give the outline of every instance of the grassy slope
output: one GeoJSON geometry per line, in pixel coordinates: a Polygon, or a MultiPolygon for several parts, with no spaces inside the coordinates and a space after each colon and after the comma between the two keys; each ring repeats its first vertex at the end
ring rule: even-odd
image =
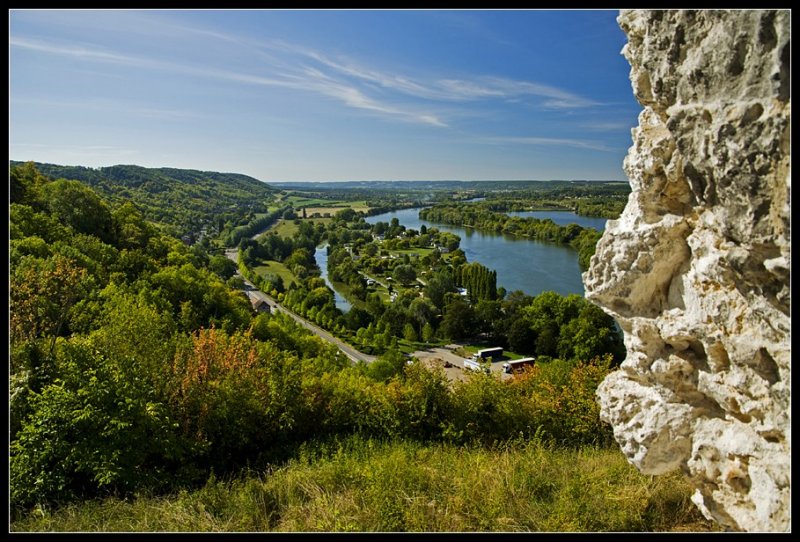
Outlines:
{"type": "Polygon", "coordinates": [[[626,461],[618,449],[553,450],[535,442],[521,443],[496,450],[401,442],[385,443],[351,438],[338,445],[308,445],[297,458],[267,474],[254,474],[225,482],[212,479],[203,488],[165,497],[145,497],[125,501],[114,498],[68,506],[56,511],[41,510],[11,524],[11,531],[316,531],[515,532],[519,531],[564,532],[714,530],[690,501],[691,488],[678,473],[655,477],[642,475],[626,461]]]}

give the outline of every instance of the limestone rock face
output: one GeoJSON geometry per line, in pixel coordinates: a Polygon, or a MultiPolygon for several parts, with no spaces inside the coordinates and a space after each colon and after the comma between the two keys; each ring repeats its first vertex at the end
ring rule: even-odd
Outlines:
{"type": "Polygon", "coordinates": [[[615,318],[624,332],[628,355],[619,370],[607,377],[598,390],[602,418],[613,426],[616,439],[629,460],[644,473],[660,474],[680,467],[696,487],[693,500],[704,514],[732,531],[789,531],[791,526],[790,309],[790,109],[789,77],[790,15],[789,10],[697,11],[622,11],[617,20],[629,39],[622,52],[631,65],[630,77],[635,95],[644,108],[632,133],[633,144],[623,164],[633,189],[622,216],[609,223],[583,278],[588,297],[615,318]]]}

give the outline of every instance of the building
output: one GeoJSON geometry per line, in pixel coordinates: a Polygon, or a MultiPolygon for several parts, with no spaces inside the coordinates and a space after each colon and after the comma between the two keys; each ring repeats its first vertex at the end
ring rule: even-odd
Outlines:
{"type": "Polygon", "coordinates": [[[251,303],[252,308],[256,312],[263,312],[270,313],[270,305],[263,299],[253,291],[245,291],[251,303]]]}

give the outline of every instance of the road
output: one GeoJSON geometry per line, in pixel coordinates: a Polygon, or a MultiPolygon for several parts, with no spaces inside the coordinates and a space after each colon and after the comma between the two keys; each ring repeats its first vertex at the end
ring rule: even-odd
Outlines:
{"type": "MultiPolygon", "coordinates": [[[[321,338],[335,345],[350,359],[355,362],[361,361],[369,363],[375,360],[376,356],[370,355],[363,353],[297,314],[285,307],[279,304],[275,299],[256,288],[255,285],[240,275],[238,269],[235,274],[242,278],[247,289],[268,304],[271,312],[282,312],[289,315],[299,324],[312,332],[321,338]]],[[[225,256],[237,263],[237,249],[226,249],[225,256]]]]}

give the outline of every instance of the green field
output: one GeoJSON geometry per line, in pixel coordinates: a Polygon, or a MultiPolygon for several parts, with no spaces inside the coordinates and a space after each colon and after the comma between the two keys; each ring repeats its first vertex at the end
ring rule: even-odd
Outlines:
{"type": "Polygon", "coordinates": [[[269,231],[274,232],[279,236],[283,238],[292,238],[299,229],[298,225],[292,220],[279,219],[272,227],[269,231]]]}
{"type": "Polygon", "coordinates": [[[288,286],[291,282],[299,282],[294,274],[282,263],[275,261],[268,260],[261,263],[263,264],[253,268],[254,272],[262,277],[269,273],[277,275],[282,279],[284,286],[288,286]]]}
{"type": "MultiPolygon", "coordinates": [[[[299,226],[292,220],[280,219],[267,231],[274,232],[282,238],[292,238],[299,229],[299,226]]],[[[299,219],[302,220],[306,220],[314,224],[318,223],[327,224],[333,219],[329,218],[310,218],[308,219],[299,219]]]]}
{"type": "Polygon", "coordinates": [[[315,213],[317,213],[321,216],[325,214],[333,215],[340,210],[347,208],[351,208],[358,212],[367,211],[370,207],[365,200],[350,201],[338,200],[330,200],[294,195],[286,197],[285,202],[291,204],[298,213],[301,208],[306,208],[306,212],[309,217],[315,213]]]}

